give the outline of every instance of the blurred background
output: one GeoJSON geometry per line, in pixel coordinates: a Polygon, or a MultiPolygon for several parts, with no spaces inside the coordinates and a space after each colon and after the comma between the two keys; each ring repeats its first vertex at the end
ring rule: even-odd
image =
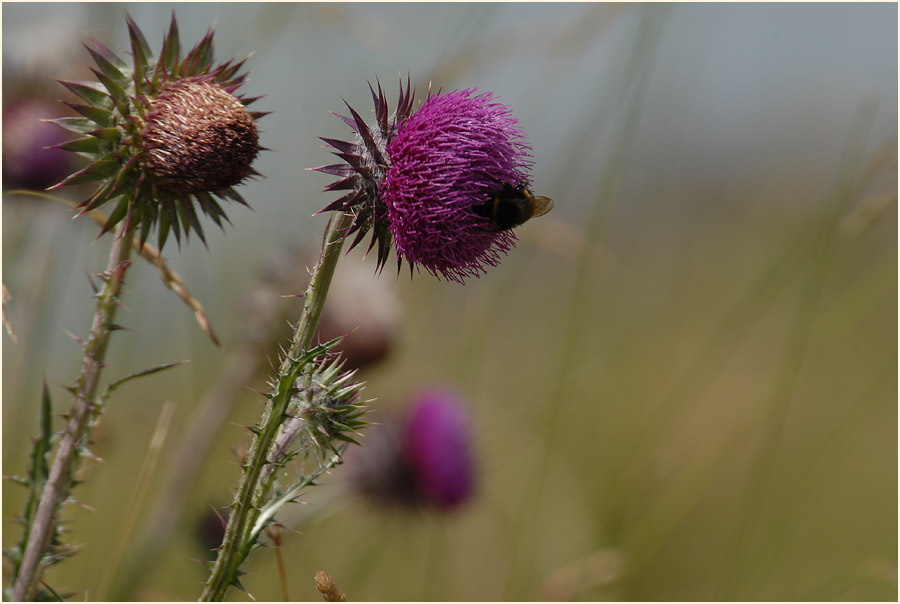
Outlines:
{"type": "MultiPolygon", "coordinates": [[[[28,158],[36,142],[56,133],[36,130],[36,119],[61,116],[71,95],[51,78],[92,80],[84,42],[91,36],[123,56],[128,49],[126,9],[157,52],[174,9],[186,49],[215,24],[217,60],[251,54],[245,95],[260,96],[262,154],[254,167],[265,176],[240,188],[253,208],[227,207],[232,226],[163,253],[207,312],[222,344],[216,348],[150,265],[141,261],[130,271],[120,323],[130,328],[112,337],[106,381],[166,362],[190,359],[189,364],[127,384],[115,393],[93,437],[100,462],[85,465],[75,497],[89,508],[66,507],[67,539],[83,549],[46,575],[55,589],[89,599],[191,600],[199,595],[217,526],[212,508],[227,505],[239,474],[235,454],[259,414],[266,375],[301,301],[281,296],[302,291],[327,219],[313,214],[334,199],[321,191],[330,177],[303,169],[332,162],[316,136],[346,138],[342,97],[366,116],[372,104],[366,82],[379,79],[395,103],[398,76],[409,73],[422,99],[428,87],[488,89],[512,107],[534,150],[533,191],[556,200],[553,212],[518,229],[520,242],[500,266],[464,286],[387,270],[376,279],[373,261],[356,248],[340,262],[329,308],[339,332],[362,326],[350,340],[375,342],[359,360],[376,422],[402,412],[415,391],[438,384],[460,392],[470,416],[477,483],[471,499],[453,511],[392,509],[352,494],[350,461],[282,514],[288,529],[282,547],[292,599],[319,600],[312,576],[324,568],[353,600],[897,600],[897,8],[896,4],[148,4],[3,4],[3,281],[12,296],[6,307],[18,341],[3,336],[3,475],[24,475],[44,379],[59,414],[70,407],[65,389],[80,369],[80,348],[65,332],[86,337],[94,308],[88,275],[104,269],[109,245],[92,222],[57,202],[10,191],[45,187],[79,166],[67,157],[28,158]],[[207,450],[186,450],[201,467],[180,502],[161,505],[177,519],[154,550],[147,545],[167,473],[196,412],[210,401],[216,421],[194,420],[213,440],[207,450]],[[160,451],[150,446],[154,432],[166,438],[160,451]]],[[[253,552],[242,581],[257,600],[282,599],[273,547],[253,552]]],[[[15,545],[25,490],[6,482],[3,489],[3,546],[15,545]]],[[[87,192],[73,188],[55,193],[79,201],[87,192]]]]}

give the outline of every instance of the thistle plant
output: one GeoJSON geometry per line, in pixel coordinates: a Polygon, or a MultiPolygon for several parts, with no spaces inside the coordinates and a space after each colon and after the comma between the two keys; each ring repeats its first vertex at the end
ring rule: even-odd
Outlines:
{"type": "Polygon", "coordinates": [[[362,403],[357,398],[362,385],[353,381],[353,372],[341,372],[341,360],[330,354],[340,338],[316,346],[312,343],[349,223],[348,216],[338,215],[329,222],[320,258],[311,275],[301,316],[296,326],[290,347],[285,353],[277,373],[270,385],[267,404],[257,424],[249,429],[254,438],[242,462],[242,472],[217,558],[201,595],[201,601],[221,601],[231,585],[240,588],[240,567],[252,550],[259,546],[261,533],[275,522],[275,516],[282,506],[296,498],[304,488],[313,484],[324,473],[339,463],[348,443],[354,442],[354,434],[364,426],[362,403]],[[298,462],[293,479],[286,485],[278,481],[278,471],[295,458],[298,462]]]}
{"type": "MultiPolygon", "coordinates": [[[[325,190],[346,192],[322,211],[334,212],[326,228],[321,255],[311,275],[302,312],[289,347],[270,386],[267,403],[259,422],[249,430],[255,435],[245,458],[221,547],[200,599],[206,601],[222,600],[230,586],[240,587],[240,566],[256,546],[264,529],[275,522],[278,510],[338,463],[356,432],[365,425],[358,395],[362,387],[328,354],[338,341],[315,345],[313,340],[345,238],[353,235],[351,249],[372,232],[369,251],[377,245],[377,267],[383,268],[395,243],[399,269],[405,257],[411,269],[420,266],[433,275],[461,283],[468,277],[479,276],[513,246],[516,240],[509,228],[549,209],[549,199],[538,213],[528,206],[517,221],[498,227],[493,210],[502,204],[536,204],[528,191],[528,149],[508,107],[495,102],[491,93],[474,96],[474,90],[455,91],[446,95],[431,94],[414,114],[414,92],[408,81],[405,87],[401,81],[397,108],[392,114],[381,86],[370,89],[375,107],[375,121],[369,125],[349,104],[350,117],[338,115],[357,135],[353,141],[323,138],[343,162],[314,169],[339,177],[325,190]],[[297,470],[286,484],[279,482],[280,471],[293,459],[297,470]]],[[[472,478],[467,464],[449,469],[434,461],[450,448],[456,452],[465,441],[462,415],[437,394],[435,401],[424,406],[411,422],[417,435],[408,439],[414,455],[425,465],[419,470],[423,492],[443,507],[453,507],[468,496],[472,478]],[[429,435],[441,437],[438,449],[422,445],[429,435]],[[455,482],[447,489],[448,470],[455,482]],[[450,421],[449,431],[435,427],[450,421]]]]}
{"type": "MultiPolygon", "coordinates": [[[[96,40],[85,46],[94,61],[96,82],[60,81],[84,103],[65,103],[82,116],[51,120],[79,137],[54,147],[85,156],[90,163],[55,186],[97,182],[97,189],[78,205],[81,215],[110,203],[112,207],[100,233],[116,230],[106,271],[98,275],[97,308],[88,339],[82,343],[84,356],[81,373],[70,388],[73,399],[66,426],[58,439],[51,434],[48,415],[43,414],[41,436],[37,439],[26,483],[32,492],[21,520],[25,528],[20,543],[6,553],[12,567],[11,600],[57,597],[51,588],[48,595],[37,590],[43,571],[70,553],[60,539],[59,517],[63,503],[71,499],[74,473],[82,457],[91,455],[88,447],[91,429],[101,413],[106,396],[96,396],[111,332],[119,329],[115,317],[133,243],[142,248],[152,230],[156,229],[161,249],[171,231],[180,244],[180,236],[194,230],[204,240],[198,210],[220,226],[228,218],[216,199],[246,203],[233,187],[256,173],[250,165],[260,150],[255,120],[262,115],[244,109],[252,100],[233,95],[247,76],[238,74],[244,61],[213,64],[213,30],[183,56],[174,14],[159,56],[155,58],[138,26],[127,17],[133,62],[129,65],[96,40]],[[48,463],[51,444],[59,441],[53,464],[48,463]]],[[[144,375],[167,366],[133,374],[144,375]]]]}

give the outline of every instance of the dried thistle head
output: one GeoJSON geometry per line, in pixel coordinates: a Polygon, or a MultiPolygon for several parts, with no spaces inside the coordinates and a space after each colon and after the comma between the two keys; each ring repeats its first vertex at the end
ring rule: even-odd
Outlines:
{"type": "Polygon", "coordinates": [[[220,190],[238,184],[251,174],[251,164],[259,152],[257,125],[239,100],[214,83],[199,77],[181,79],[168,88],[157,98],[148,114],[142,134],[147,169],[172,189],[188,194],[220,190]]]}
{"type": "Polygon", "coordinates": [[[86,47],[96,64],[97,82],[60,81],[85,103],[66,103],[83,117],[51,120],[81,137],[54,147],[75,152],[89,159],[90,164],[55,186],[97,181],[98,189],[78,206],[82,214],[115,200],[116,204],[103,228],[104,233],[124,220],[128,232],[139,230],[142,243],[156,227],[161,249],[171,231],[179,242],[182,231],[186,236],[193,230],[206,242],[197,211],[208,216],[221,228],[227,217],[219,202],[224,200],[247,204],[234,187],[257,172],[251,166],[260,149],[256,121],[266,113],[249,111],[245,108],[257,99],[235,94],[246,78],[246,73],[238,74],[245,60],[214,64],[212,28],[186,55],[182,54],[175,14],[158,57],[153,57],[144,36],[131,18],[126,16],[133,60],[130,66],[95,39],[86,47]]]}

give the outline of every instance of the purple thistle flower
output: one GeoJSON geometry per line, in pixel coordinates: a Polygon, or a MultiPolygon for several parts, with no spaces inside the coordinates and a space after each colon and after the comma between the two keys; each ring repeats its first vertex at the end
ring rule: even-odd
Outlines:
{"type": "Polygon", "coordinates": [[[402,419],[395,418],[382,422],[377,429],[368,431],[364,450],[352,450],[348,458],[351,467],[350,476],[357,490],[375,501],[403,508],[430,507],[447,511],[458,507],[470,499],[474,489],[474,468],[471,446],[472,437],[466,410],[457,395],[444,389],[430,389],[416,396],[402,419]]]}
{"type": "Polygon", "coordinates": [[[351,107],[352,118],[340,116],[358,134],[355,143],[323,138],[344,162],[314,169],[341,177],[325,189],[350,191],[324,209],[351,212],[356,218],[348,234],[359,231],[351,247],[356,245],[371,228],[374,232],[370,249],[378,242],[378,267],[384,266],[392,242],[396,244],[398,268],[405,258],[411,269],[421,267],[434,275],[461,283],[484,272],[487,266],[494,266],[515,244],[516,238],[509,229],[550,210],[552,203],[548,198],[533,197],[527,189],[530,149],[508,106],[496,102],[491,92],[475,95],[476,89],[459,90],[446,94],[429,95],[417,113],[412,113],[414,91],[402,86],[397,110],[389,119],[386,100],[380,86],[371,92],[375,103],[376,127],[370,128],[351,107]]]}
{"type": "Polygon", "coordinates": [[[441,508],[448,509],[459,505],[469,498],[473,489],[473,466],[469,448],[471,436],[465,411],[456,395],[447,391],[434,389],[424,392],[418,396],[405,430],[404,438],[406,455],[422,494],[427,500],[441,508]]]}
{"type": "Polygon", "coordinates": [[[507,106],[495,102],[491,92],[475,96],[473,88],[430,97],[402,127],[387,149],[392,164],[383,183],[381,193],[388,210],[388,217],[399,257],[406,257],[411,267],[417,263],[433,274],[462,283],[467,276],[475,277],[484,271],[484,265],[494,266],[515,243],[515,236],[509,231],[488,230],[486,219],[476,213],[475,208],[488,202],[506,183],[516,185],[527,181],[527,160],[529,147],[521,140],[524,136],[507,106]]]}
{"type": "Polygon", "coordinates": [[[56,126],[41,119],[56,111],[55,105],[41,99],[23,95],[3,103],[2,116],[4,126],[2,141],[2,172],[4,188],[44,189],[63,178],[71,169],[71,155],[61,150],[47,148],[62,143],[66,140],[65,134],[56,126]]]}

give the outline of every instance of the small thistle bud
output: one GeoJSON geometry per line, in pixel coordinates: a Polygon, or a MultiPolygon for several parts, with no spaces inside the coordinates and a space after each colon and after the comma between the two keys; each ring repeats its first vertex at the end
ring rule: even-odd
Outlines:
{"type": "Polygon", "coordinates": [[[355,372],[343,370],[344,361],[337,355],[330,352],[340,341],[336,339],[317,347],[321,352],[296,381],[285,420],[269,453],[269,464],[282,465],[299,453],[316,456],[321,461],[334,454],[339,454],[337,449],[341,443],[355,442],[354,437],[368,423],[360,418],[366,413],[364,403],[357,398],[364,385],[354,380],[355,372]]]}
{"type": "Polygon", "coordinates": [[[378,267],[385,265],[391,244],[395,244],[399,267],[405,258],[411,269],[421,267],[434,275],[460,283],[484,273],[486,266],[495,266],[517,241],[510,229],[552,208],[551,199],[533,196],[528,189],[529,149],[509,107],[496,102],[491,93],[475,95],[476,89],[430,94],[418,111],[412,113],[413,92],[401,85],[397,111],[388,119],[387,102],[379,84],[377,95],[372,89],[376,119],[372,128],[350,107],[352,118],[340,116],[358,135],[355,143],[323,138],[346,163],[325,166],[315,169],[341,177],[325,189],[350,191],[324,209],[351,212],[356,218],[348,233],[359,232],[352,245],[356,245],[370,229],[374,232],[370,249],[378,243],[378,267]]]}
{"type": "Polygon", "coordinates": [[[218,201],[246,203],[233,187],[257,173],[251,166],[260,149],[256,121],[266,113],[246,111],[246,106],[257,100],[234,95],[246,78],[246,74],[237,75],[244,61],[213,64],[213,30],[183,57],[174,13],[158,59],[153,57],[148,44],[134,21],[127,17],[133,62],[130,66],[95,39],[86,47],[98,66],[93,70],[100,83],[60,81],[86,103],[66,103],[83,117],[53,119],[56,124],[82,137],[54,147],[75,152],[89,159],[92,163],[55,186],[97,181],[100,187],[77,207],[83,214],[112,201],[116,202],[102,231],[106,232],[124,220],[127,231],[139,230],[142,243],[156,227],[162,249],[171,230],[180,244],[180,235],[194,231],[206,243],[197,212],[208,215],[220,228],[228,219],[218,201]]]}

